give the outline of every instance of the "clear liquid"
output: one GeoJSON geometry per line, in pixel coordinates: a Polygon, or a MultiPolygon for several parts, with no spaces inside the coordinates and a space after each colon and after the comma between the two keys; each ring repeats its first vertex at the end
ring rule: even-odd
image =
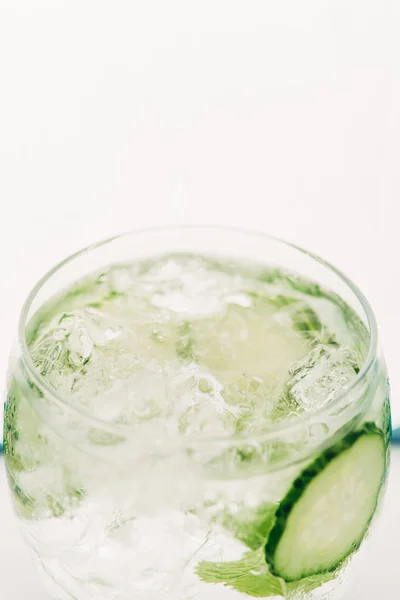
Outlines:
{"type": "MultiPolygon", "coordinates": [[[[198,564],[240,560],[258,541],[249,540],[248,523],[254,523],[263,507],[276,507],[307,460],[301,460],[336,430],[333,422],[318,423],[287,443],[281,440],[266,444],[259,440],[272,424],[295,419],[334,401],[359,372],[368,346],[368,332],[355,314],[340,299],[313,284],[289,274],[256,266],[208,260],[192,256],[169,256],[145,263],[116,266],[85,279],[43,308],[29,326],[28,337],[31,354],[38,371],[70,405],[106,423],[110,428],[85,427],[83,436],[77,416],[49,424],[41,419],[17,381],[12,379],[6,412],[5,441],[11,486],[17,511],[38,565],[54,598],[83,600],[171,598],[175,599],[242,598],[239,584],[210,584],[198,575],[198,564]],[[278,465],[299,462],[295,466],[270,469],[274,459],[278,465]],[[236,436],[246,436],[243,444],[232,443],[236,436]]],[[[276,597],[323,598],[339,585],[332,574],[333,582],[304,582],[287,587],[277,579],[276,597]]],[[[385,388],[379,387],[368,418],[385,427],[385,388]]]]}

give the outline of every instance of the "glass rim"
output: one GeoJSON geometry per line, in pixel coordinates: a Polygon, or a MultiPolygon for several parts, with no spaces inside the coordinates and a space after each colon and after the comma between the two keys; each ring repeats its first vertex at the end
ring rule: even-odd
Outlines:
{"type": "MultiPolygon", "coordinates": [[[[71,404],[66,396],[60,394],[47,382],[34,365],[25,335],[29,312],[36,295],[50,279],[67,264],[82,256],[121,239],[145,234],[180,233],[187,231],[233,233],[262,238],[283,245],[303,254],[318,262],[336,275],[353,293],[365,313],[369,334],[368,350],[361,368],[354,378],[334,400],[313,411],[306,412],[293,418],[266,425],[265,429],[251,433],[222,436],[195,435],[182,437],[183,443],[222,443],[249,442],[261,439],[265,440],[278,434],[284,435],[328,413],[359,387],[371,371],[377,358],[378,346],[378,331],[376,319],[370,303],[356,284],[340,270],[316,254],[283,239],[263,232],[241,228],[212,225],[181,225],[177,226],[167,226],[149,227],[126,231],[91,244],[69,255],[50,269],[42,276],[31,290],[22,306],[18,323],[17,345],[21,352],[22,361],[31,379],[46,397],[64,409],[109,432],[130,437],[129,425],[115,425],[99,418],[82,408],[71,404]]],[[[345,408],[345,412],[352,406],[352,402],[345,408]]]]}

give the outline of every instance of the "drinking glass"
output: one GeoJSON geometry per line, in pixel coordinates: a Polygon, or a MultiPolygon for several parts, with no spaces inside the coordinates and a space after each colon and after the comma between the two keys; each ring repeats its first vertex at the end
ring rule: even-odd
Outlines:
{"type": "MultiPolygon", "coordinates": [[[[368,536],[381,500],[387,473],[390,430],[390,411],[386,366],[379,346],[375,318],[365,297],[346,276],[313,254],[265,235],[216,228],[196,227],[138,231],[95,244],[63,261],[40,280],[25,302],[9,364],[8,393],[5,408],[4,445],[8,477],[15,512],[35,564],[53,600],[237,599],[252,596],[303,600],[342,597],[353,568],[368,536]],[[297,274],[298,282],[309,281],[309,294],[322,298],[329,292],[364,324],[366,339],[362,366],[350,384],[345,386],[337,398],[314,410],[267,425],[252,435],[207,436],[201,434],[182,436],[151,426],[148,421],[134,428],[105,419],[100,404],[98,414],[77,406],[51,386],[32,361],[29,344],[38,314],[43,314],[52,298],[64,296],[74,283],[94,272],[106,271],[109,266],[146,260],[170,253],[185,253],[250,261],[297,274]],[[328,566],[318,554],[320,548],[341,555],[328,566]],[[301,542],[294,557],[289,553],[301,542]]],[[[357,337],[353,319],[347,319],[349,339],[357,337]]],[[[151,372],[146,377],[146,388],[159,385],[151,372]]],[[[111,369],[112,360],[102,368],[111,369]]]]}

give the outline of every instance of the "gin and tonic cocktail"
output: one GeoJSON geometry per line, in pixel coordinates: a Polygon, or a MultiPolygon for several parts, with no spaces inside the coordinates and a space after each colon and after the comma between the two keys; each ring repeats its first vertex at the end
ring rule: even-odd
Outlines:
{"type": "Polygon", "coordinates": [[[380,503],[388,466],[390,415],[386,369],[378,348],[375,320],[366,299],[346,277],[316,257],[280,241],[258,235],[215,229],[197,228],[141,232],[123,236],[87,249],[59,265],[38,284],[23,307],[18,339],[10,361],[4,437],[8,476],[16,514],[48,591],[55,600],[192,600],[256,598],[316,599],[341,597],[353,561],[369,532],[380,503]]]}

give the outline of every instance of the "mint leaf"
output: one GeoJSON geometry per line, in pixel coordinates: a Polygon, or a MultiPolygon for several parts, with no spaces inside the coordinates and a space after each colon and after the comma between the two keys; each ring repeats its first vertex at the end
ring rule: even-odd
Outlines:
{"type": "Polygon", "coordinates": [[[264,598],[280,596],[286,598],[296,598],[309,593],[335,578],[335,573],[327,573],[320,575],[311,576],[295,582],[286,583],[281,579],[271,574],[265,561],[263,548],[253,552],[248,552],[238,561],[216,563],[204,561],[197,564],[196,573],[203,582],[214,584],[221,584],[253,597],[264,598]]]}
{"type": "Polygon", "coordinates": [[[222,520],[222,525],[234,535],[239,540],[243,542],[246,546],[252,550],[256,550],[264,544],[273,526],[276,510],[276,506],[272,504],[264,504],[254,509],[244,508],[240,510],[235,514],[225,514],[222,520]]]}
{"type": "Polygon", "coordinates": [[[306,305],[304,305],[292,314],[293,324],[294,329],[305,335],[311,335],[322,331],[322,324],[317,314],[313,309],[306,305]]]}
{"type": "Polygon", "coordinates": [[[211,583],[216,583],[232,581],[246,574],[261,564],[265,562],[261,551],[245,553],[243,557],[238,561],[222,562],[217,563],[205,561],[203,561],[197,566],[196,573],[204,580],[211,583]]]}
{"type": "Polygon", "coordinates": [[[253,597],[262,598],[280,596],[284,595],[284,591],[282,581],[278,578],[271,575],[265,562],[263,548],[255,552],[248,552],[238,561],[215,563],[202,561],[196,568],[196,573],[203,581],[214,584],[221,583],[238,591],[253,597]]]}

